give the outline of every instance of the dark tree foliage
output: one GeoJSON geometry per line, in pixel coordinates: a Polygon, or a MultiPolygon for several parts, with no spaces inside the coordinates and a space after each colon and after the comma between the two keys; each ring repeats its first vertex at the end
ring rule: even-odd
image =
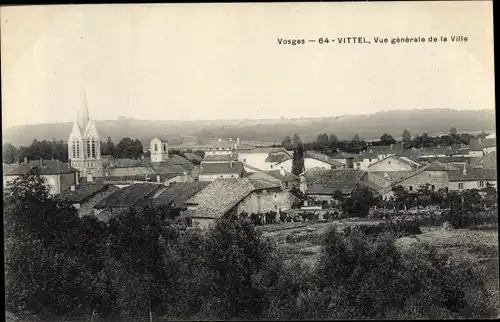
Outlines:
{"type": "MultiPolygon", "coordinates": [[[[333,225],[325,234],[299,239],[314,242],[321,238],[321,250],[316,265],[310,266],[295,255],[275,246],[253,224],[250,216],[240,218],[229,214],[216,220],[215,227],[207,231],[186,228],[178,209],[166,207],[132,208],[113,216],[109,222],[101,222],[92,217],[78,217],[74,208],[51,197],[38,169],[18,179],[4,191],[6,310],[27,320],[54,320],[84,318],[90,320],[97,315],[103,318],[116,318],[121,321],[222,319],[237,320],[332,319],[490,318],[496,315],[493,296],[487,289],[484,266],[464,260],[459,261],[423,244],[404,250],[395,246],[395,236],[390,233],[397,225],[389,224],[389,232],[352,229],[341,230],[333,225]]],[[[465,194],[447,194],[454,211],[473,211],[480,201],[476,191],[465,194]]],[[[351,207],[358,214],[369,202],[357,203],[351,200],[351,207]]],[[[361,200],[369,201],[368,194],[359,188],[354,194],[361,200]]],[[[420,193],[433,193],[423,186],[420,193]]]]}
{"type": "Polygon", "coordinates": [[[292,173],[297,176],[303,172],[304,168],[304,151],[302,143],[301,144],[300,140],[296,148],[293,153],[292,162],[292,173]]]}
{"type": "Polygon", "coordinates": [[[345,212],[347,212],[350,216],[355,217],[367,217],[369,213],[370,208],[375,205],[377,201],[374,196],[372,192],[367,188],[358,186],[351,194],[347,199],[345,199],[342,205],[345,212]]]}

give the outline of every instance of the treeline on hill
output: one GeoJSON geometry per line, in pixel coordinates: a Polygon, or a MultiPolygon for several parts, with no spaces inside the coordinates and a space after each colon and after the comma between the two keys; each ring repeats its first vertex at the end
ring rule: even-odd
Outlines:
{"type": "MultiPolygon", "coordinates": [[[[387,146],[398,143],[403,142],[405,149],[418,148],[427,148],[441,146],[449,146],[457,144],[462,144],[469,145],[471,139],[480,138],[484,138],[487,134],[484,132],[476,136],[466,133],[457,133],[456,128],[452,127],[449,134],[434,137],[430,136],[426,133],[412,137],[409,131],[405,130],[402,134],[402,140],[398,141],[389,133],[384,133],[378,141],[374,141],[369,143],[359,138],[359,135],[355,135],[352,140],[338,140],[335,134],[320,133],[314,141],[301,143],[304,149],[333,154],[339,151],[356,154],[366,150],[369,146],[387,146]]],[[[294,133],[293,137],[287,136],[282,140],[282,146],[291,150],[297,148],[297,143],[301,141],[298,135],[294,133]]]]}
{"type": "Polygon", "coordinates": [[[78,217],[74,208],[49,197],[46,187],[36,168],[29,174],[16,179],[4,193],[6,292],[6,309],[17,316],[55,319],[61,317],[97,317],[120,320],[197,319],[354,319],[475,318],[490,318],[496,314],[485,285],[485,274],[482,266],[443,255],[434,248],[422,245],[405,250],[395,247],[394,237],[386,234],[368,237],[358,229],[339,232],[334,226],[322,237],[322,250],[315,266],[307,266],[298,258],[287,256],[256,230],[250,220],[225,217],[218,220],[213,230],[206,232],[186,229],[176,221],[178,210],[147,208],[140,211],[131,210],[103,223],[92,217],[78,217]]]}
{"type": "MultiPolygon", "coordinates": [[[[40,141],[34,139],[30,146],[23,146],[16,148],[13,144],[7,143],[3,143],[3,162],[6,163],[23,162],[26,157],[28,160],[43,159],[56,159],[64,162],[68,162],[68,143],[63,141],[50,141],[46,140],[40,141]]],[[[127,137],[120,140],[116,146],[109,136],[106,142],[101,142],[101,155],[110,155],[116,158],[129,158],[136,159],[143,155],[143,144],[138,140],[127,137]]]]}

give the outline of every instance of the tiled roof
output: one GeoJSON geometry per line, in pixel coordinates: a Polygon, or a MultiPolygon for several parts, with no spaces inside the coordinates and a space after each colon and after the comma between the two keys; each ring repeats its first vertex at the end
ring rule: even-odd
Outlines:
{"type": "Polygon", "coordinates": [[[116,168],[128,168],[137,167],[141,166],[142,162],[138,159],[123,158],[121,159],[115,159],[112,163],[113,167],[116,168]]]}
{"type": "Polygon", "coordinates": [[[420,161],[437,161],[443,163],[463,162],[468,162],[470,159],[471,158],[460,156],[438,157],[425,157],[419,156],[418,159],[420,161]]]}
{"type": "Polygon", "coordinates": [[[373,175],[375,175],[381,178],[388,179],[392,183],[397,182],[415,173],[415,171],[392,171],[382,172],[376,171],[378,172],[369,172],[373,175]]]}
{"type": "Polygon", "coordinates": [[[174,201],[175,206],[181,208],[184,206],[184,203],[210,184],[210,182],[190,182],[188,183],[175,183],[168,186],[166,190],[156,197],[153,201],[154,205],[167,205],[174,201]]]}
{"type": "Polygon", "coordinates": [[[496,169],[497,167],[497,155],[496,151],[492,151],[481,159],[480,162],[483,168],[491,168],[496,169]]]}
{"type": "Polygon", "coordinates": [[[367,151],[368,153],[381,154],[390,154],[404,151],[404,148],[402,143],[397,143],[392,145],[386,146],[369,146],[367,147],[367,151]]]}
{"type": "Polygon", "coordinates": [[[426,168],[427,171],[444,171],[455,170],[459,170],[459,168],[451,164],[449,164],[437,161],[434,161],[430,163],[426,168]]]}
{"type": "Polygon", "coordinates": [[[384,188],[370,181],[366,180],[362,180],[358,183],[362,186],[364,186],[376,192],[377,192],[383,189],[384,188]]]}
{"type": "Polygon", "coordinates": [[[193,217],[217,218],[225,214],[234,207],[247,196],[254,191],[266,189],[281,188],[280,184],[262,180],[255,180],[246,178],[244,179],[222,179],[213,181],[205,188],[188,201],[188,203],[199,203],[197,208],[188,214],[193,217]]]}
{"type": "Polygon", "coordinates": [[[113,168],[107,169],[103,172],[105,172],[105,176],[110,177],[126,177],[139,176],[152,175],[156,175],[155,171],[147,167],[127,167],[125,168],[113,168]]]}
{"type": "Polygon", "coordinates": [[[228,163],[204,163],[201,168],[200,175],[211,174],[221,174],[236,173],[241,174],[244,170],[243,164],[240,162],[233,162],[231,167],[231,162],[226,162],[228,163]]]}
{"type": "Polygon", "coordinates": [[[390,155],[392,156],[388,156],[376,162],[371,164],[369,167],[373,167],[373,166],[386,160],[391,158],[406,164],[415,169],[419,167],[420,164],[417,164],[416,162],[394,155],[390,155]]]}
{"type": "Polygon", "coordinates": [[[336,167],[342,167],[343,165],[344,164],[324,154],[318,152],[312,151],[306,151],[304,155],[305,158],[309,158],[324,162],[328,164],[332,165],[336,167]]]}
{"type": "Polygon", "coordinates": [[[237,161],[238,159],[238,158],[237,154],[227,154],[223,155],[206,155],[202,162],[221,161],[237,161]]]}
{"type": "Polygon", "coordinates": [[[282,175],[281,170],[267,170],[269,171],[265,171],[265,173],[281,181],[287,182],[292,181],[299,180],[299,177],[287,171],[282,171],[284,172],[284,176],[282,175]]]}
{"type": "MultiPolygon", "coordinates": [[[[427,168],[432,168],[432,163],[421,168],[411,172],[407,175],[398,180],[392,181],[391,179],[391,187],[396,186],[401,183],[408,179],[425,172],[429,169],[427,168]]],[[[440,178],[433,176],[431,177],[430,172],[429,174],[429,181],[433,181],[433,182],[438,179],[440,180],[443,185],[445,182],[445,175],[444,175],[440,178]]]]}
{"type": "Polygon", "coordinates": [[[354,169],[331,169],[313,168],[303,173],[308,187],[307,189],[307,193],[314,194],[330,194],[338,190],[342,191],[344,193],[349,193],[352,191],[367,172],[362,170],[354,169]]]}
{"type": "Polygon", "coordinates": [[[480,180],[493,181],[497,180],[497,169],[468,169],[465,175],[462,170],[454,171],[449,171],[448,174],[449,181],[476,181],[480,180]]]}
{"type": "Polygon", "coordinates": [[[160,166],[154,166],[152,167],[154,171],[160,174],[182,174],[185,172],[190,172],[190,170],[184,168],[183,166],[179,165],[167,165],[163,166],[159,165],[160,166]]]}
{"type": "Polygon", "coordinates": [[[151,199],[152,196],[160,190],[165,189],[167,187],[161,184],[137,183],[139,184],[133,184],[127,187],[122,188],[108,196],[93,207],[97,209],[108,208],[118,208],[137,207],[141,207],[146,206],[151,199]]]}
{"type": "Polygon", "coordinates": [[[111,184],[107,184],[95,182],[93,183],[86,183],[80,184],[75,187],[75,191],[71,191],[71,188],[68,188],[62,191],[57,197],[59,199],[64,200],[75,203],[80,203],[100,192],[108,189],[113,186],[111,184]]]}
{"type": "Polygon", "coordinates": [[[286,153],[271,153],[273,154],[269,154],[269,155],[265,160],[265,162],[274,163],[279,163],[292,159],[292,157],[286,153]]]}
{"type": "Polygon", "coordinates": [[[32,168],[37,167],[40,169],[41,174],[47,175],[52,174],[64,174],[77,172],[78,170],[71,168],[69,164],[62,162],[58,160],[37,160],[35,161],[31,161],[27,164],[24,163],[20,164],[14,164],[3,167],[4,175],[18,175],[27,174],[32,168]]]}

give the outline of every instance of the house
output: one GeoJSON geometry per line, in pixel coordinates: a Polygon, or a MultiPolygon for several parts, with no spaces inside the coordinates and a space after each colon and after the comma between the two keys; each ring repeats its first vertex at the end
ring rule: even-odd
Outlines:
{"type": "Polygon", "coordinates": [[[109,195],[103,199],[94,206],[94,213],[99,220],[108,221],[113,216],[121,213],[131,208],[140,209],[147,206],[154,206],[154,199],[168,188],[164,185],[160,184],[142,183],[136,183],[120,189],[109,195]]]}
{"type": "Polygon", "coordinates": [[[286,171],[290,172],[292,169],[293,161],[292,154],[286,151],[280,151],[276,152],[270,152],[268,156],[266,157],[265,162],[264,170],[268,170],[283,169],[286,171]]]}
{"type": "Polygon", "coordinates": [[[274,162],[274,157],[267,159],[272,155],[282,155],[286,154],[291,158],[293,154],[282,147],[276,148],[256,148],[248,150],[242,150],[238,151],[238,160],[243,163],[262,170],[271,170],[271,166],[276,167],[280,163],[279,168],[283,167],[286,171],[291,171],[291,159],[281,162],[274,162]],[[286,166],[281,163],[288,162],[286,166]],[[268,160],[266,163],[266,159],[268,160]]]}
{"type": "Polygon", "coordinates": [[[40,170],[41,177],[44,178],[49,187],[49,193],[53,195],[59,194],[62,191],[77,183],[79,178],[79,171],[68,164],[57,160],[43,160],[29,161],[29,163],[25,157],[25,162],[21,164],[13,164],[3,167],[3,183],[4,188],[8,182],[11,182],[22,175],[28,174],[31,169],[35,167],[39,168],[40,170]]]}
{"type": "Polygon", "coordinates": [[[366,175],[366,171],[355,169],[334,169],[314,168],[305,172],[300,175],[300,191],[304,193],[311,198],[318,201],[333,201],[334,195],[340,191],[343,196],[349,196],[352,192],[366,175]]]}
{"type": "Polygon", "coordinates": [[[497,158],[496,160],[497,155],[496,151],[492,151],[482,158],[480,159],[479,164],[480,167],[486,169],[497,169],[497,158]]]}
{"type": "Polygon", "coordinates": [[[153,206],[169,206],[179,208],[184,210],[186,206],[185,202],[194,196],[209,185],[211,182],[188,182],[184,183],[177,183],[169,185],[168,187],[153,200],[153,206]]]}
{"type": "Polygon", "coordinates": [[[464,168],[463,170],[448,171],[449,187],[448,185],[449,190],[459,190],[478,189],[482,189],[488,187],[492,187],[497,188],[497,169],[490,169],[476,168],[468,169],[464,168]]]}
{"type": "Polygon", "coordinates": [[[364,170],[368,168],[369,166],[378,161],[379,161],[378,156],[377,154],[373,153],[366,152],[359,155],[354,156],[353,159],[353,168],[358,169],[364,170]]]}
{"type": "Polygon", "coordinates": [[[168,186],[175,183],[186,183],[193,182],[194,178],[188,172],[184,171],[183,173],[166,173],[162,178],[161,174],[160,176],[162,183],[168,186]]]}
{"type": "Polygon", "coordinates": [[[66,201],[72,204],[77,210],[79,216],[90,216],[94,215],[94,206],[102,200],[119,189],[119,188],[111,184],[93,182],[87,183],[88,182],[76,185],[74,185],[64,190],[58,195],[58,199],[66,201]]]}
{"type": "Polygon", "coordinates": [[[347,167],[347,165],[340,162],[332,158],[327,155],[317,152],[313,151],[306,151],[304,154],[304,171],[308,171],[308,170],[313,168],[334,169],[339,169],[347,167]]]}
{"type": "Polygon", "coordinates": [[[154,137],[150,142],[150,154],[151,162],[155,163],[160,162],[167,160],[168,160],[169,156],[168,149],[168,141],[166,138],[162,137],[154,137]]]}
{"type": "Polygon", "coordinates": [[[256,180],[246,178],[242,179],[224,179],[216,180],[185,203],[190,207],[186,214],[190,219],[193,226],[197,226],[201,228],[207,228],[213,225],[216,219],[228,214],[232,214],[241,215],[243,212],[249,215],[254,214],[263,214],[275,211],[278,217],[281,212],[290,209],[295,199],[293,195],[282,189],[279,183],[271,182],[264,180],[256,180]]]}
{"type": "Polygon", "coordinates": [[[241,178],[244,172],[244,168],[242,162],[237,162],[229,161],[231,162],[219,163],[202,163],[200,166],[200,170],[198,178],[199,181],[213,181],[216,179],[220,179],[241,178]]]}
{"type": "Polygon", "coordinates": [[[367,171],[372,172],[379,172],[402,171],[412,171],[421,167],[422,166],[418,163],[406,158],[402,158],[395,155],[390,155],[370,165],[367,169],[367,171]]]}
{"type": "Polygon", "coordinates": [[[286,190],[291,190],[295,188],[298,189],[300,188],[300,178],[297,176],[283,169],[277,170],[258,171],[246,173],[248,178],[253,179],[261,179],[273,182],[277,182],[280,183],[282,188],[286,190]]]}
{"type": "Polygon", "coordinates": [[[491,152],[496,151],[496,135],[495,138],[484,138],[472,139],[470,140],[469,155],[473,157],[481,157],[491,152]]]}

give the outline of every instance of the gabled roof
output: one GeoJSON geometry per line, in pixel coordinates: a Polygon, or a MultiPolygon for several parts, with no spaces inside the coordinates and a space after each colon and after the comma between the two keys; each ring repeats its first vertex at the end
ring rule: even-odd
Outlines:
{"type": "Polygon", "coordinates": [[[200,161],[203,159],[200,156],[195,153],[187,152],[185,152],[184,155],[185,156],[187,160],[191,161],[193,160],[200,161]]]}
{"type": "Polygon", "coordinates": [[[363,170],[353,169],[333,169],[313,168],[306,171],[303,175],[307,185],[307,194],[333,194],[337,189],[344,193],[349,193],[353,191],[361,179],[365,176],[367,172],[363,170]]]}
{"type": "Polygon", "coordinates": [[[480,162],[481,166],[484,168],[491,168],[496,169],[497,167],[497,155],[496,151],[492,151],[481,159],[480,162]]]}
{"type": "Polygon", "coordinates": [[[211,182],[206,188],[202,190],[192,198],[187,201],[187,203],[199,205],[195,210],[188,212],[189,216],[201,218],[217,218],[222,216],[234,207],[252,192],[267,189],[281,189],[280,184],[263,180],[255,180],[247,178],[242,179],[221,179],[211,182]]]}
{"type": "Polygon", "coordinates": [[[496,138],[484,138],[482,139],[471,139],[470,142],[470,150],[473,151],[481,151],[485,148],[491,147],[495,147],[496,145],[496,138]]]}
{"type": "Polygon", "coordinates": [[[228,174],[230,173],[241,174],[244,170],[243,164],[240,162],[233,162],[219,163],[212,163],[208,162],[210,163],[204,163],[201,168],[200,171],[200,175],[213,174],[228,174]]]}
{"type": "Polygon", "coordinates": [[[167,185],[167,189],[160,194],[154,199],[153,204],[157,206],[160,205],[168,205],[173,202],[175,206],[180,208],[184,207],[184,203],[189,199],[208,186],[211,182],[190,182],[188,183],[175,183],[168,186],[167,185]]]}
{"type": "Polygon", "coordinates": [[[63,191],[56,197],[61,200],[65,200],[74,203],[80,203],[84,201],[98,193],[114,187],[114,185],[102,183],[94,182],[92,183],[82,183],[75,187],[75,191],[71,191],[71,188],[68,188],[63,191]]]}
{"type": "Polygon", "coordinates": [[[369,168],[370,168],[388,159],[393,159],[408,165],[414,169],[418,168],[419,166],[419,164],[413,161],[403,158],[399,157],[395,155],[390,155],[370,165],[369,168]]]}
{"type": "Polygon", "coordinates": [[[155,139],[157,139],[161,141],[162,143],[164,142],[168,142],[168,140],[166,136],[157,136],[159,137],[155,137],[151,139],[151,141],[155,139]]]}
{"type": "Polygon", "coordinates": [[[137,183],[139,184],[133,184],[127,187],[122,188],[108,196],[93,207],[97,209],[108,208],[118,208],[137,207],[141,207],[146,206],[154,195],[156,193],[163,189],[167,187],[161,184],[137,183]]]}
{"type": "Polygon", "coordinates": [[[449,171],[448,176],[450,182],[463,181],[477,181],[482,180],[489,181],[493,181],[497,180],[497,169],[490,169],[474,168],[472,169],[468,169],[464,175],[463,170],[449,171]]]}
{"type": "Polygon", "coordinates": [[[66,174],[78,172],[78,170],[70,167],[69,163],[62,162],[58,160],[34,160],[36,161],[31,161],[27,164],[25,163],[8,165],[3,168],[4,176],[17,175],[27,174],[32,168],[37,167],[40,169],[41,174],[45,175],[66,174]]]}
{"type": "Polygon", "coordinates": [[[292,158],[289,154],[285,153],[272,153],[268,155],[268,156],[265,160],[265,162],[274,163],[279,163],[292,159],[292,158]]]}
{"type": "Polygon", "coordinates": [[[282,170],[270,170],[266,171],[263,171],[267,174],[283,182],[287,182],[299,180],[299,177],[285,170],[281,171],[282,170]]]}
{"type": "Polygon", "coordinates": [[[325,154],[313,151],[306,151],[304,154],[304,158],[309,158],[324,162],[330,165],[337,167],[342,167],[344,164],[336,160],[325,154]]]}

